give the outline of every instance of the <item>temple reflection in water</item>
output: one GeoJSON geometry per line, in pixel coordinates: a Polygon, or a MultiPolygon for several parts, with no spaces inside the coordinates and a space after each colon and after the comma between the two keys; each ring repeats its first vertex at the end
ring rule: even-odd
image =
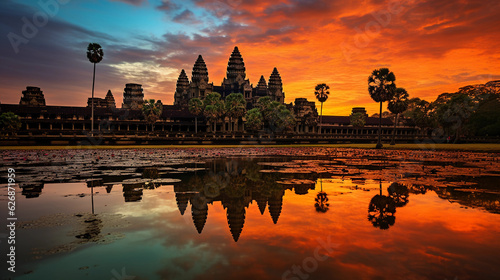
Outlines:
{"type": "MultiPolygon", "coordinates": [[[[283,200],[287,186],[279,182],[280,174],[264,173],[259,171],[263,168],[255,162],[249,161],[229,160],[231,161],[216,161],[209,163],[209,170],[196,174],[188,179],[174,185],[175,196],[180,213],[184,215],[190,203],[193,222],[198,233],[202,233],[208,216],[208,205],[219,201],[226,213],[229,228],[234,241],[238,241],[244,227],[246,211],[251,204],[256,203],[262,216],[267,208],[273,223],[277,224],[282,210],[283,200]]],[[[307,193],[303,188],[296,188],[296,192],[307,193]]],[[[314,182],[305,188],[314,189],[314,182]]]]}
{"type": "MultiPolygon", "coordinates": [[[[183,217],[190,208],[194,228],[200,235],[203,231],[209,215],[209,206],[219,202],[226,213],[227,223],[233,239],[237,243],[243,231],[248,208],[255,203],[261,215],[266,215],[266,208],[273,223],[277,226],[283,207],[283,198],[287,189],[292,191],[297,195],[306,195],[318,185],[319,190],[310,204],[317,214],[321,215],[331,211],[331,192],[323,191],[323,181],[335,178],[349,179],[355,185],[355,190],[361,190],[370,171],[362,168],[355,170],[337,167],[326,172],[313,172],[309,169],[318,167],[318,163],[311,164],[309,159],[297,164],[297,159],[277,157],[245,159],[240,158],[211,160],[184,166],[190,172],[181,172],[171,167],[148,167],[136,169],[141,178],[127,176],[119,172],[117,176],[103,176],[99,178],[88,179],[86,183],[88,188],[104,187],[106,193],[111,193],[113,187],[121,185],[124,201],[133,203],[142,202],[144,189],[154,189],[163,185],[173,185],[178,210],[183,217]]],[[[385,231],[395,225],[397,209],[406,206],[409,202],[410,194],[416,195],[424,194],[431,189],[441,198],[470,207],[479,207],[493,213],[500,213],[497,193],[481,193],[467,192],[452,188],[439,188],[425,185],[407,184],[393,182],[386,188],[382,188],[382,180],[378,179],[378,188],[373,190],[377,193],[367,203],[367,220],[375,227],[385,231]]],[[[45,183],[21,184],[22,195],[29,199],[40,197],[45,183]]],[[[486,187],[492,184],[490,177],[482,177],[481,185],[486,187]]]]}

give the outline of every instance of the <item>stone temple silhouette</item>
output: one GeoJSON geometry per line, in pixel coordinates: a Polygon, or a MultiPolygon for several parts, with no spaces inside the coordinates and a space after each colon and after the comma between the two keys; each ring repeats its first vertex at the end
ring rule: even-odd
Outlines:
{"type": "Polygon", "coordinates": [[[263,75],[255,88],[246,77],[246,68],[241,54],[237,46],[236,46],[229,58],[226,75],[219,87],[209,82],[209,76],[207,67],[203,57],[199,55],[193,67],[191,79],[190,82],[183,68],[177,81],[176,89],[174,97],[174,105],[186,106],[191,98],[198,98],[203,99],[208,93],[217,92],[224,98],[232,93],[242,93],[250,107],[257,102],[258,98],[268,96],[274,101],[277,101],[283,104],[285,99],[285,95],[283,88],[282,80],[277,68],[274,68],[267,84],[263,75]]]}

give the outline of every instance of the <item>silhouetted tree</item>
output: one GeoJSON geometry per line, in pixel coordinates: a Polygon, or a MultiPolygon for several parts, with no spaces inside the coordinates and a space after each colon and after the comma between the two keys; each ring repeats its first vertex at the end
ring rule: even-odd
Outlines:
{"type": "Polygon", "coordinates": [[[269,128],[273,132],[279,132],[288,130],[294,127],[296,121],[295,117],[292,112],[287,109],[286,106],[276,101],[271,101],[270,97],[262,97],[258,99],[257,106],[262,114],[265,126],[269,128]]]}
{"type": "Polygon", "coordinates": [[[226,97],[224,102],[225,104],[225,111],[227,115],[230,119],[230,131],[234,131],[233,123],[233,119],[239,120],[239,118],[244,116],[246,112],[246,101],[242,93],[232,93],[226,97]]]}
{"type": "Polygon", "coordinates": [[[469,118],[474,111],[475,105],[472,99],[468,96],[464,94],[459,94],[454,96],[447,102],[443,105],[437,108],[437,112],[438,120],[441,125],[451,133],[455,133],[455,138],[454,143],[458,142],[461,132],[462,128],[469,118]]]}
{"type": "Polygon", "coordinates": [[[282,132],[290,130],[294,127],[296,123],[296,119],[294,115],[291,111],[287,109],[285,105],[281,104],[277,106],[273,112],[273,117],[274,131],[277,132],[282,131],[282,132]]]}
{"type": "Polygon", "coordinates": [[[250,130],[251,131],[256,131],[262,128],[263,118],[261,113],[259,109],[258,108],[254,108],[246,112],[245,116],[246,122],[246,129],[250,130]]]}
{"type": "Polygon", "coordinates": [[[358,113],[354,113],[349,116],[350,122],[351,125],[356,128],[356,133],[358,133],[358,129],[365,126],[366,120],[366,115],[360,112],[356,112],[358,113]]]}
{"type": "Polygon", "coordinates": [[[388,108],[391,113],[395,114],[395,119],[393,132],[392,139],[390,145],[395,145],[395,137],[399,114],[400,114],[407,110],[408,106],[408,99],[409,95],[405,89],[403,88],[397,88],[393,97],[389,102],[388,104],[388,108]]]}
{"type": "Polygon", "coordinates": [[[272,101],[270,97],[266,96],[267,97],[262,97],[258,99],[256,108],[257,107],[260,111],[263,117],[264,125],[269,128],[269,120],[272,119],[272,115],[274,110],[280,103],[275,101],[272,101]]]}
{"type": "Polygon", "coordinates": [[[0,129],[2,133],[0,134],[5,135],[14,134],[15,132],[21,128],[21,122],[19,116],[15,114],[12,112],[5,112],[0,115],[0,129]]]}
{"type": "Polygon", "coordinates": [[[409,118],[414,122],[416,126],[424,130],[424,133],[427,128],[432,127],[432,120],[430,116],[430,104],[428,101],[417,98],[413,98],[408,100],[408,109],[402,114],[406,117],[409,118]]]}
{"type": "Polygon", "coordinates": [[[155,122],[159,119],[162,113],[163,106],[159,99],[156,103],[154,99],[148,99],[150,100],[145,100],[142,109],[143,115],[144,115],[147,122],[147,123],[151,124],[151,128],[153,132],[154,130],[154,126],[155,122]]]}
{"type": "Polygon", "coordinates": [[[198,133],[198,123],[197,119],[199,115],[203,112],[203,102],[198,98],[193,98],[189,100],[188,105],[188,109],[191,114],[195,115],[195,133],[198,133]]]}
{"type": "Polygon", "coordinates": [[[478,107],[471,116],[469,122],[467,126],[475,135],[482,136],[500,136],[500,94],[491,94],[486,98],[479,102],[478,107]]]}
{"type": "Polygon", "coordinates": [[[216,124],[218,119],[223,115],[224,115],[225,110],[224,106],[224,102],[225,101],[221,100],[221,96],[219,93],[213,92],[214,93],[209,93],[205,98],[203,102],[204,108],[203,112],[206,117],[212,122],[213,122],[213,133],[217,132],[216,131],[216,124]]]}
{"type": "Polygon", "coordinates": [[[379,130],[378,128],[378,141],[376,147],[378,149],[382,148],[383,146],[381,142],[381,130],[382,108],[382,103],[391,99],[395,93],[396,87],[395,82],[396,78],[393,72],[392,72],[387,68],[383,68],[379,69],[375,69],[369,77],[368,80],[368,90],[371,97],[375,102],[380,102],[379,130]]]}
{"type": "Polygon", "coordinates": [[[95,78],[95,74],[96,64],[103,60],[103,52],[102,48],[99,44],[95,43],[89,43],[87,50],[87,57],[92,64],[93,62],[93,77],[92,92],[91,113],[91,134],[93,137],[94,129],[94,94],[95,78]]]}
{"type": "Polygon", "coordinates": [[[327,84],[323,83],[322,84],[318,84],[315,88],[315,93],[314,91],[317,100],[321,103],[320,116],[320,124],[319,131],[321,134],[322,118],[322,112],[323,104],[328,98],[330,93],[329,91],[330,87],[327,84]]]}

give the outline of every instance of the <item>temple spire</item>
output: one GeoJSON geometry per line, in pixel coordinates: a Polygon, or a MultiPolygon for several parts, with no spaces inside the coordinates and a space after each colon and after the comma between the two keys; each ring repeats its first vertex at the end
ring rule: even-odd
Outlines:
{"type": "Polygon", "coordinates": [[[269,198],[268,203],[268,209],[272,218],[274,224],[277,224],[282,208],[284,191],[282,191],[274,194],[269,198]]]}
{"type": "Polygon", "coordinates": [[[244,207],[240,202],[236,201],[233,201],[228,205],[227,210],[227,219],[230,230],[232,236],[234,241],[236,242],[238,241],[242,231],[244,225],[245,219],[245,215],[246,211],[244,207]]]}
{"type": "Polygon", "coordinates": [[[175,94],[174,95],[174,105],[187,105],[188,99],[189,81],[184,69],[182,69],[177,81],[175,94]]]}
{"type": "Polygon", "coordinates": [[[180,74],[178,78],[176,86],[177,90],[183,90],[188,88],[189,86],[189,81],[184,69],[182,69],[180,74]]]}
{"type": "Polygon", "coordinates": [[[182,216],[183,216],[188,205],[189,200],[191,199],[192,193],[186,192],[175,192],[175,195],[178,208],[182,216]]]}
{"type": "Polygon", "coordinates": [[[227,70],[227,79],[231,81],[235,81],[239,74],[243,80],[246,77],[245,68],[242,56],[241,55],[237,46],[236,45],[229,59],[227,70]]]}
{"type": "Polygon", "coordinates": [[[193,222],[198,233],[202,234],[201,233],[205,225],[207,219],[208,213],[208,207],[207,203],[206,198],[199,193],[198,193],[190,198],[191,205],[191,209],[193,222]]]}
{"type": "Polygon", "coordinates": [[[258,83],[257,88],[259,90],[263,90],[267,89],[267,84],[263,75],[262,74],[258,83]]]}
{"type": "Polygon", "coordinates": [[[282,80],[280,75],[276,67],[275,67],[269,79],[268,86],[269,91],[271,96],[272,96],[273,100],[277,101],[281,103],[284,103],[284,96],[282,80]]]}
{"type": "Polygon", "coordinates": [[[258,207],[261,214],[262,215],[264,214],[267,204],[267,198],[260,193],[256,193],[253,195],[258,207]]]}
{"type": "Polygon", "coordinates": [[[269,88],[269,89],[273,94],[277,92],[275,91],[281,91],[283,90],[282,85],[282,80],[280,75],[276,67],[275,67],[269,79],[269,84],[268,82],[269,88]]]}
{"type": "Polygon", "coordinates": [[[114,97],[111,91],[112,90],[108,90],[107,95],[106,93],[105,100],[106,102],[108,107],[112,108],[116,108],[116,105],[114,97]]]}
{"type": "Polygon", "coordinates": [[[207,84],[208,82],[208,70],[203,58],[201,55],[199,55],[194,65],[192,73],[192,77],[191,79],[193,83],[198,83],[202,81],[204,79],[207,84]]]}

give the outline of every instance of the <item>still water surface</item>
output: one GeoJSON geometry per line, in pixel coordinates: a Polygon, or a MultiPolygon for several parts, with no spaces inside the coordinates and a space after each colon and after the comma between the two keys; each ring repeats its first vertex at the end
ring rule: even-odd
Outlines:
{"type": "Polygon", "coordinates": [[[15,166],[20,188],[17,197],[17,263],[15,279],[462,279],[496,279],[500,273],[500,190],[498,186],[500,172],[498,155],[493,153],[388,151],[337,149],[257,149],[213,149],[88,151],[4,152],[4,167],[15,166]]]}

